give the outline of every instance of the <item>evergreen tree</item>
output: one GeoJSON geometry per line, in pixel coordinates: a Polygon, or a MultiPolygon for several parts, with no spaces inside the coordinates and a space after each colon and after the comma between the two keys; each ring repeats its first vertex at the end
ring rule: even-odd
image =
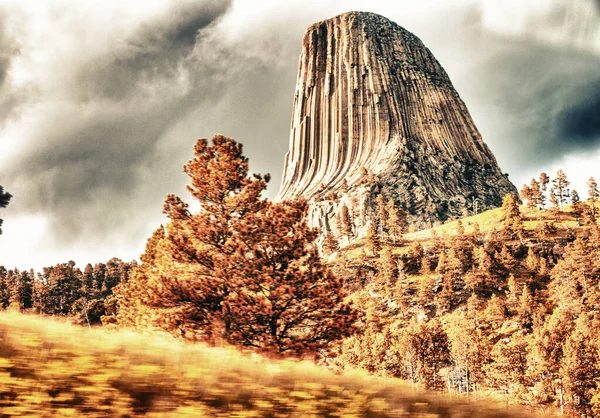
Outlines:
{"type": "Polygon", "coordinates": [[[32,307],[33,299],[33,279],[31,275],[28,271],[15,271],[14,276],[14,280],[9,290],[9,307],[20,310],[30,309],[32,307]]]}
{"type": "Polygon", "coordinates": [[[381,249],[381,242],[374,223],[372,222],[368,225],[367,238],[367,244],[373,256],[377,255],[381,249]]]}
{"type": "Polygon", "coordinates": [[[563,204],[567,204],[570,196],[568,187],[570,183],[564,170],[559,169],[556,174],[554,179],[552,181],[553,186],[551,192],[555,196],[562,211],[563,204]]]}
{"type": "Polygon", "coordinates": [[[149,240],[141,264],[135,271],[127,284],[120,288],[117,320],[124,325],[149,325],[161,328],[177,336],[192,340],[221,340],[271,353],[301,355],[325,349],[334,341],[352,332],[356,314],[344,301],[343,283],[322,264],[312,243],[318,233],[308,227],[304,218],[307,208],[306,201],[271,202],[260,197],[270,177],[257,175],[248,178],[248,162],[242,153],[242,146],[232,139],[219,135],[212,138],[212,145],[205,139],[199,139],[194,148],[194,157],[183,169],[192,178],[188,190],[200,203],[200,210],[192,214],[186,202],[174,195],[168,195],[163,210],[171,221],[163,228],[159,228],[149,240]]]}
{"type": "Polygon", "coordinates": [[[532,205],[539,208],[543,208],[545,203],[545,199],[544,192],[541,190],[540,185],[535,179],[532,179],[529,186],[531,195],[531,201],[532,205]]]}
{"type": "Polygon", "coordinates": [[[398,277],[398,267],[390,249],[386,248],[383,252],[382,257],[382,268],[384,283],[390,288],[395,285],[396,281],[398,277]]]}
{"type": "Polygon", "coordinates": [[[530,381],[532,401],[540,405],[551,404],[557,404],[564,411],[564,385],[561,367],[564,355],[564,344],[573,328],[574,319],[572,314],[569,310],[557,309],[541,325],[535,328],[531,337],[528,348],[528,363],[527,377],[530,381]]]}
{"type": "Polygon", "coordinates": [[[564,347],[564,359],[562,363],[561,372],[563,377],[568,409],[572,411],[574,416],[587,417],[594,416],[593,411],[592,398],[600,377],[600,359],[598,341],[593,335],[593,330],[598,328],[598,324],[593,324],[586,314],[582,314],[577,320],[573,331],[566,340],[564,347]]]}
{"type": "Polygon", "coordinates": [[[574,204],[580,202],[580,198],[578,192],[574,189],[572,189],[570,193],[570,195],[571,203],[574,204]]]}
{"type": "Polygon", "coordinates": [[[408,228],[408,224],[406,216],[406,213],[400,206],[396,205],[394,201],[390,199],[387,204],[388,222],[387,228],[389,232],[392,236],[393,242],[396,243],[398,237],[407,232],[408,228]]]}
{"type": "Polygon", "coordinates": [[[339,215],[337,221],[337,227],[341,234],[347,237],[348,243],[354,237],[353,228],[353,223],[347,205],[343,204],[339,215]]]}
{"type": "MultiPolygon", "coordinates": [[[[0,187],[0,208],[6,208],[12,196],[12,195],[7,192],[6,193],[1,185],[0,187]]],[[[2,233],[2,229],[1,229],[3,221],[4,220],[0,219],[0,236],[2,233]]]]}
{"type": "Polygon", "coordinates": [[[383,238],[389,223],[389,214],[384,195],[380,192],[375,199],[375,204],[377,224],[377,231],[382,238],[383,238]]]}
{"type": "Polygon", "coordinates": [[[541,172],[539,178],[539,183],[538,183],[541,190],[542,200],[542,208],[546,207],[545,206],[545,196],[547,192],[550,179],[548,175],[544,172],[541,172]]]}
{"type": "Polygon", "coordinates": [[[9,305],[9,301],[10,297],[8,283],[8,272],[4,266],[0,265],[0,309],[6,309],[9,305]]]}
{"type": "Polygon", "coordinates": [[[330,255],[339,250],[339,243],[331,231],[327,231],[325,234],[323,244],[323,250],[326,255],[330,255]]]}
{"type": "Polygon", "coordinates": [[[519,194],[521,199],[527,202],[527,206],[530,207],[534,207],[533,193],[530,187],[526,184],[524,184],[519,194]]]}
{"type": "Polygon", "coordinates": [[[500,389],[505,393],[507,400],[509,395],[518,395],[524,391],[525,383],[525,375],[527,367],[527,344],[524,340],[513,335],[508,341],[504,340],[499,340],[490,352],[490,359],[492,360],[485,368],[486,374],[492,385],[500,389]]]}
{"type": "Polygon", "coordinates": [[[588,194],[589,200],[591,204],[592,214],[593,219],[595,220],[597,211],[596,210],[596,203],[600,198],[600,190],[596,181],[594,177],[590,177],[587,183],[588,189],[588,194]]]}
{"type": "Polygon", "coordinates": [[[522,239],[523,233],[523,227],[522,218],[515,198],[512,194],[508,194],[503,198],[502,212],[500,220],[503,221],[502,234],[505,239],[522,239]]]}

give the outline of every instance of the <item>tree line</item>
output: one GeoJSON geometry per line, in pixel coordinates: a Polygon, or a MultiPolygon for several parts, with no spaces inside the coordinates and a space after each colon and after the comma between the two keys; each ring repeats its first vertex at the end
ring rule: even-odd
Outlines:
{"type": "Polygon", "coordinates": [[[543,407],[555,406],[570,416],[591,417],[600,415],[600,233],[594,206],[595,193],[591,193],[581,212],[557,210],[564,221],[579,220],[579,227],[567,227],[556,219],[556,214],[530,209],[520,209],[514,196],[506,196],[496,227],[483,233],[477,223],[466,225],[458,220],[452,236],[433,234],[429,240],[409,242],[404,251],[393,255],[390,245],[378,253],[364,252],[357,262],[346,260],[346,279],[354,288],[354,303],[365,310],[365,320],[361,331],[346,339],[329,363],[339,368],[360,367],[373,373],[399,377],[429,388],[475,393],[482,388],[494,388],[511,400],[543,407]]]}
{"type": "Polygon", "coordinates": [[[9,309],[46,315],[69,317],[78,323],[90,325],[100,325],[102,321],[109,322],[116,312],[116,300],[112,294],[115,287],[128,281],[131,271],[137,266],[137,262],[124,262],[116,257],[105,263],[87,264],[82,271],[73,261],[43,268],[41,273],[33,270],[7,269],[0,265],[0,309],[9,309]]]}

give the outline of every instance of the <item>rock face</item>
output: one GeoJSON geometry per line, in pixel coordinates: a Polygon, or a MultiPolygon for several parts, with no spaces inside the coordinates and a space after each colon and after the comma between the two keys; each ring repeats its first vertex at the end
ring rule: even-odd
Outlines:
{"type": "Polygon", "coordinates": [[[384,17],[371,13],[349,12],[310,26],[304,36],[293,108],[289,149],[278,200],[303,197],[311,201],[311,222],[327,230],[332,228],[332,221],[342,204],[347,204],[355,215],[355,227],[359,230],[370,220],[374,195],[381,193],[406,209],[412,222],[421,227],[430,222],[461,216],[476,197],[480,210],[501,205],[503,196],[508,193],[517,193],[516,189],[499,168],[495,158],[483,141],[466,108],[441,65],[417,37],[384,17]]]}

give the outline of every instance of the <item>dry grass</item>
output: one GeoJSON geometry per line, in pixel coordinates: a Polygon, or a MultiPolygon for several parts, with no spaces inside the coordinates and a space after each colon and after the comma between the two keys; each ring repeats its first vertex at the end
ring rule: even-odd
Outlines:
{"type": "Polygon", "coordinates": [[[360,374],[338,376],[308,362],[277,361],[244,355],[231,349],[182,344],[168,337],[155,334],[143,335],[122,331],[89,330],[59,322],[15,313],[1,313],[0,318],[0,416],[36,416],[47,417],[62,416],[235,417],[512,417],[531,415],[486,404],[453,401],[446,397],[414,392],[400,381],[379,379],[360,374]]]}

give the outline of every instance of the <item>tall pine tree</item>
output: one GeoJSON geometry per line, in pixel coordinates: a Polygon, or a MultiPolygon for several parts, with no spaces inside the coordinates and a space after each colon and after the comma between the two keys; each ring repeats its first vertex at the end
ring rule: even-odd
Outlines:
{"type": "Polygon", "coordinates": [[[308,227],[304,219],[307,207],[304,201],[271,202],[260,197],[269,179],[268,175],[248,177],[248,162],[242,153],[242,146],[233,139],[218,135],[212,138],[212,145],[205,139],[198,140],[194,148],[194,157],[183,169],[192,178],[188,190],[200,204],[200,211],[193,213],[182,199],[170,194],[165,201],[164,211],[171,221],[165,226],[158,229],[149,240],[140,266],[119,292],[118,322],[127,325],[148,325],[161,328],[177,336],[192,340],[224,341],[269,353],[301,355],[327,348],[334,341],[351,333],[356,314],[345,302],[341,281],[322,264],[312,243],[316,237],[316,231],[308,227]]]}

